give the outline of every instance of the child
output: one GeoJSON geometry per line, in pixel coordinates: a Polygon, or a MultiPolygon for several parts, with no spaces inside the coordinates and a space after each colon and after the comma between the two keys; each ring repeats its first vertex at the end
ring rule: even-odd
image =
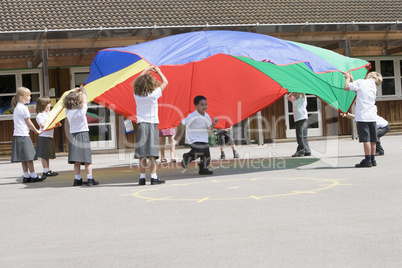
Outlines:
{"type": "Polygon", "coordinates": [[[92,173],[92,161],[88,125],[86,115],[87,109],[87,96],[84,87],[80,86],[66,96],[63,103],[66,110],[66,116],[70,125],[70,137],[69,141],[68,164],[74,164],[74,172],[75,178],[73,186],[81,186],[85,184],[88,186],[98,185],[100,183],[94,180],[92,173]],[[87,182],[83,181],[80,174],[80,165],[85,165],[85,169],[87,176],[87,182]]]}
{"type": "Polygon", "coordinates": [[[136,103],[137,120],[138,128],[137,127],[135,154],[134,157],[140,159],[140,174],[139,185],[146,185],[146,177],[147,157],[150,162],[151,179],[150,180],[151,185],[166,183],[165,181],[157,177],[156,168],[156,160],[159,156],[158,129],[159,118],[158,117],[158,99],[162,96],[162,92],[168,84],[168,81],[161,71],[157,66],[149,65],[136,79],[133,85],[134,92],[134,96],[136,103]],[[157,73],[163,82],[159,85],[158,81],[151,75],[146,73],[151,70],[157,73]]]}
{"type": "Polygon", "coordinates": [[[375,155],[377,156],[381,156],[385,154],[384,150],[381,144],[380,139],[383,136],[388,132],[390,131],[390,126],[388,122],[383,118],[377,115],[376,120],[377,138],[376,147],[376,151],[375,155]]]}
{"type": "Polygon", "coordinates": [[[167,160],[165,157],[165,149],[166,137],[168,138],[170,150],[171,160],[172,163],[176,163],[175,154],[175,141],[173,137],[175,134],[175,128],[170,128],[166,129],[163,129],[159,130],[159,142],[160,146],[161,162],[166,164],[167,160]]]}
{"type": "Polygon", "coordinates": [[[23,183],[40,182],[44,180],[47,176],[38,176],[35,171],[33,161],[37,159],[35,153],[32,141],[29,135],[30,128],[37,134],[41,132],[35,127],[30,119],[30,113],[25,104],[30,103],[31,93],[29,89],[24,87],[21,87],[16,90],[16,95],[12,99],[12,106],[14,109],[13,116],[14,128],[12,146],[11,162],[22,162],[23,176],[23,183]]]}
{"type": "MultiPolygon", "coordinates": [[[[53,135],[54,129],[43,132],[43,133],[39,135],[36,146],[36,156],[41,158],[43,169],[43,176],[55,176],[59,173],[54,172],[49,169],[49,159],[56,159],[55,152],[55,148],[53,140],[53,135]]],[[[38,97],[36,105],[36,114],[37,112],[36,120],[40,128],[39,131],[42,132],[44,126],[47,120],[50,111],[51,101],[49,97],[38,97]]]]}
{"type": "MultiPolygon", "coordinates": [[[[212,124],[210,116],[206,113],[207,107],[207,99],[203,96],[199,95],[194,98],[194,105],[196,109],[193,113],[189,114],[185,119],[183,119],[178,128],[180,130],[182,129],[182,125],[186,126],[186,136],[185,138],[186,144],[189,144],[191,148],[190,152],[183,154],[183,159],[181,163],[183,168],[187,168],[190,162],[200,157],[201,159],[199,166],[199,175],[209,175],[214,173],[207,168],[210,162],[210,152],[208,142],[208,134],[207,130],[212,130],[218,122],[218,119],[214,118],[212,124]]],[[[182,134],[180,132],[176,132],[175,139],[178,140],[182,134]]]]}
{"type": "Polygon", "coordinates": [[[308,116],[306,106],[307,108],[307,104],[306,95],[302,93],[293,92],[287,95],[287,99],[292,102],[293,106],[294,119],[296,131],[296,135],[298,146],[295,154],[292,155],[292,157],[296,157],[309,156],[311,155],[311,150],[310,150],[307,138],[308,126],[307,122],[308,116]]]}
{"type": "MultiPolygon", "coordinates": [[[[378,115],[376,117],[377,141],[376,144],[376,151],[375,155],[378,156],[384,155],[384,150],[381,144],[380,139],[383,136],[390,131],[390,127],[389,123],[385,119],[378,115]]],[[[341,113],[341,116],[351,119],[355,120],[355,115],[348,113],[347,114],[341,113]]]]}
{"type": "Polygon", "coordinates": [[[377,86],[381,84],[382,80],[381,74],[374,72],[370,72],[366,77],[366,79],[360,79],[354,82],[351,73],[345,73],[345,79],[344,89],[347,91],[356,91],[356,99],[355,120],[357,123],[357,129],[359,137],[359,142],[363,143],[365,158],[359,163],[354,166],[358,168],[363,167],[369,167],[376,166],[375,156],[377,137],[376,124],[377,108],[375,105],[377,86]]]}
{"type": "Polygon", "coordinates": [[[218,137],[220,145],[221,156],[219,157],[222,159],[226,159],[225,153],[224,152],[224,148],[225,144],[230,145],[231,145],[232,150],[233,152],[234,158],[239,158],[239,154],[237,153],[233,137],[231,130],[231,126],[230,128],[222,129],[218,129],[218,137]]]}

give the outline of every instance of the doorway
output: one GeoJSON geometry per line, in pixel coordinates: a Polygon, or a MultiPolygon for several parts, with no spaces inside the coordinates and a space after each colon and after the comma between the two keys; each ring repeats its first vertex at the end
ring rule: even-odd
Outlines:
{"type": "MultiPolygon", "coordinates": [[[[306,95],[307,99],[308,125],[308,136],[323,136],[322,123],[321,104],[321,100],[314,95],[306,95]]],[[[284,99],[285,103],[286,125],[286,138],[296,138],[294,117],[293,110],[293,106],[291,102],[287,100],[285,95],[284,99]]]]}

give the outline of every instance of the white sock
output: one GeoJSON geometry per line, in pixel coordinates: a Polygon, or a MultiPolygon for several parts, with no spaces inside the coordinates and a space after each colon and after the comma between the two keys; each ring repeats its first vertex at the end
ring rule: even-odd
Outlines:
{"type": "Polygon", "coordinates": [[[49,168],[44,168],[43,171],[43,173],[45,173],[49,171],[49,168]]]}
{"type": "Polygon", "coordinates": [[[156,173],[151,173],[151,178],[153,179],[157,179],[157,173],[155,172],[156,173]]]}
{"type": "Polygon", "coordinates": [[[36,172],[31,172],[30,175],[31,178],[37,178],[37,176],[36,172]]]}
{"type": "Polygon", "coordinates": [[[81,180],[81,175],[75,175],[75,180],[81,180]]]}
{"type": "Polygon", "coordinates": [[[92,174],[87,174],[87,179],[93,179],[92,174]]]}
{"type": "Polygon", "coordinates": [[[140,179],[146,179],[146,173],[140,173],[140,179]]]}
{"type": "Polygon", "coordinates": [[[28,172],[24,172],[23,176],[25,177],[23,178],[29,178],[30,176],[28,172]]]}

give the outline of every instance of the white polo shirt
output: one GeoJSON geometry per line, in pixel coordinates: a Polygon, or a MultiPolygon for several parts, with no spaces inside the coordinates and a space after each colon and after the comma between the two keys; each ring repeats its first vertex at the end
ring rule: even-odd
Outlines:
{"type": "Polygon", "coordinates": [[[300,121],[301,120],[308,119],[307,108],[306,110],[307,104],[307,100],[300,96],[300,97],[296,99],[293,95],[291,98],[291,101],[293,105],[294,122],[300,121]]]}
{"type": "Polygon", "coordinates": [[[360,79],[348,84],[351,91],[355,91],[357,95],[356,99],[355,120],[357,122],[375,122],[377,115],[377,108],[375,104],[377,90],[377,86],[375,85],[375,81],[372,79],[360,79]]]}
{"type": "Polygon", "coordinates": [[[30,117],[30,113],[28,107],[23,104],[19,102],[18,102],[15,108],[14,107],[13,115],[14,129],[13,136],[29,136],[29,132],[30,130],[25,120],[25,119],[30,117]]]}
{"type": "Polygon", "coordinates": [[[202,116],[196,109],[193,113],[189,114],[186,118],[182,120],[182,124],[186,126],[186,135],[185,140],[186,144],[192,144],[196,142],[199,142],[208,143],[208,133],[207,128],[212,125],[212,122],[210,116],[206,113],[202,116]]]}
{"type": "MultiPolygon", "coordinates": [[[[49,112],[43,111],[42,113],[38,113],[36,117],[36,121],[41,129],[38,130],[43,131],[43,127],[42,129],[41,124],[47,123],[46,122],[49,115],[49,112]]],[[[46,137],[53,138],[54,129],[53,131],[53,129],[45,131],[43,133],[38,136],[42,137],[46,137]]]]}
{"type": "Polygon", "coordinates": [[[377,129],[380,128],[386,127],[389,124],[388,121],[387,121],[383,118],[377,115],[376,120],[376,125],[377,129]]]}
{"type": "Polygon", "coordinates": [[[84,103],[82,108],[80,109],[75,109],[71,110],[67,109],[65,110],[66,116],[69,122],[70,126],[70,133],[77,133],[87,131],[89,131],[86,115],[87,109],[87,103],[84,103]]]}
{"type": "Polygon", "coordinates": [[[158,112],[158,100],[162,95],[162,91],[160,87],[157,87],[152,93],[147,96],[139,96],[134,94],[135,102],[136,100],[137,123],[145,122],[146,123],[153,123],[157,124],[159,123],[158,112]]]}

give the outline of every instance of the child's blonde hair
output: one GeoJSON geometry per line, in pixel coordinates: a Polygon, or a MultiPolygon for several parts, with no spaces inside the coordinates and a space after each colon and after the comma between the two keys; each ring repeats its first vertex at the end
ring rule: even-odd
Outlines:
{"type": "Polygon", "coordinates": [[[367,74],[366,79],[373,79],[375,82],[376,86],[379,86],[382,82],[383,80],[382,75],[376,72],[371,72],[367,74]]]}
{"type": "Polygon", "coordinates": [[[36,104],[35,109],[36,113],[40,113],[44,111],[49,103],[51,103],[51,99],[48,97],[39,97],[36,102],[36,104]]]}
{"type": "Polygon", "coordinates": [[[31,91],[28,88],[24,87],[19,87],[16,91],[16,93],[14,97],[13,97],[11,102],[12,108],[15,108],[17,104],[19,101],[20,97],[24,97],[29,96],[31,95],[31,91]]]}
{"type": "Polygon", "coordinates": [[[78,92],[74,90],[75,91],[71,91],[65,98],[63,102],[63,106],[67,109],[71,110],[76,109],[80,109],[82,108],[83,96],[78,92]]]}
{"type": "Polygon", "coordinates": [[[151,93],[159,86],[160,86],[160,82],[155,79],[152,75],[148,75],[147,74],[137,77],[133,84],[133,86],[134,94],[140,96],[146,96],[151,93]]]}

